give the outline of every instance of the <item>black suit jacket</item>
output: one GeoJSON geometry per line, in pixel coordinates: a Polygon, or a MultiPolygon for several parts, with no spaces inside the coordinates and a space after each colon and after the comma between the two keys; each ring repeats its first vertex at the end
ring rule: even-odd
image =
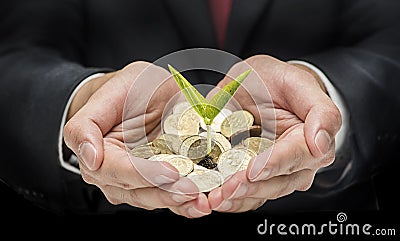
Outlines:
{"type": "MultiPolygon", "coordinates": [[[[45,0],[29,1],[3,1],[0,11],[0,80],[2,91],[0,96],[1,134],[0,178],[18,193],[39,206],[58,212],[108,213],[123,210],[140,211],[126,205],[114,206],[108,203],[100,191],[94,186],[86,184],[79,175],[62,168],[59,163],[58,144],[61,119],[67,100],[75,87],[86,77],[94,73],[119,69],[131,62],[139,60],[154,61],[163,56],[178,50],[200,47],[217,48],[215,34],[207,1],[170,0],[166,1],[149,0],[143,1],[119,0],[110,1],[94,0],[45,0]]],[[[398,93],[400,85],[400,2],[396,0],[258,0],[246,1],[234,0],[224,50],[238,56],[243,59],[256,54],[268,54],[283,60],[299,59],[312,63],[323,71],[343,96],[350,113],[350,130],[346,138],[345,151],[338,153],[336,163],[316,176],[313,186],[306,192],[296,192],[286,197],[268,202],[258,210],[271,212],[309,210],[375,210],[380,208],[373,177],[387,166],[391,167],[399,156],[400,97],[398,93]]],[[[216,84],[219,78],[209,78],[211,84],[216,84]]]]}

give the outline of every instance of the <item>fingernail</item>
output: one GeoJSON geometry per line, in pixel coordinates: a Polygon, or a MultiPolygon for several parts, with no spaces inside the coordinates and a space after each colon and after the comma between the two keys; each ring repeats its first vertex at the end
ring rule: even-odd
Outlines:
{"type": "Polygon", "coordinates": [[[97,152],[93,145],[89,142],[83,142],[79,145],[78,150],[78,154],[83,163],[85,164],[87,168],[91,170],[95,170],[97,152]]]}
{"type": "Polygon", "coordinates": [[[218,211],[222,211],[220,212],[227,211],[232,208],[232,201],[228,200],[225,200],[214,210],[218,211]]]}
{"type": "Polygon", "coordinates": [[[248,189],[246,184],[240,183],[239,185],[233,193],[228,199],[239,198],[245,196],[245,193],[246,195],[248,189]]]}
{"type": "Polygon", "coordinates": [[[324,130],[319,130],[315,138],[315,144],[317,147],[320,153],[323,155],[327,153],[329,148],[331,139],[328,133],[324,130]]]}
{"type": "Polygon", "coordinates": [[[199,210],[194,207],[190,207],[188,210],[189,215],[193,217],[201,217],[206,215],[209,213],[205,213],[199,210]]]}
{"type": "Polygon", "coordinates": [[[260,175],[256,176],[253,180],[252,178],[251,181],[256,181],[265,180],[269,178],[272,172],[272,168],[267,168],[261,172],[260,175]]]}
{"type": "Polygon", "coordinates": [[[156,185],[161,185],[174,182],[177,180],[172,178],[171,178],[164,175],[159,175],[155,177],[154,176],[154,181],[156,185]]]}
{"type": "Polygon", "coordinates": [[[251,180],[256,178],[260,173],[264,167],[265,165],[265,163],[260,160],[262,159],[256,159],[254,162],[254,163],[250,171],[249,175],[249,179],[251,180]]]}

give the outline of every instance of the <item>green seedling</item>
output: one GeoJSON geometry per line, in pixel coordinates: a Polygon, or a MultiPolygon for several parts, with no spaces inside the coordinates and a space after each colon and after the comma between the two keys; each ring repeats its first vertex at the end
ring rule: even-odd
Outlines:
{"type": "Polygon", "coordinates": [[[227,84],[212,97],[210,101],[209,101],[193,86],[190,83],[185,77],[170,65],[168,65],[170,71],[173,77],[178,85],[182,91],[187,100],[195,111],[200,115],[207,127],[207,154],[211,153],[211,125],[214,119],[226,105],[251,71],[251,69],[244,72],[227,84]]]}

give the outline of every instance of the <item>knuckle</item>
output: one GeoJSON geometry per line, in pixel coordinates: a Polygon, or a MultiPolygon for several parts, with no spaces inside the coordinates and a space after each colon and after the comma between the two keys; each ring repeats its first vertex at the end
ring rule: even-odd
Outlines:
{"type": "Polygon", "coordinates": [[[63,128],[64,138],[64,140],[67,146],[68,146],[72,143],[75,143],[77,140],[77,138],[75,134],[74,135],[75,129],[75,127],[73,121],[71,121],[71,120],[67,122],[63,128]]]}
{"type": "Polygon", "coordinates": [[[323,167],[325,167],[330,165],[334,163],[335,159],[335,153],[333,152],[334,153],[330,155],[323,159],[322,159],[321,163],[323,167]]]}
{"type": "Polygon", "coordinates": [[[81,172],[81,176],[84,181],[89,184],[95,184],[95,179],[85,172],[81,172]]]}
{"type": "Polygon", "coordinates": [[[315,172],[310,173],[310,171],[307,171],[307,174],[303,175],[299,175],[297,178],[297,185],[296,190],[301,191],[306,191],[310,189],[312,185],[314,180],[315,172]]]}
{"type": "Polygon", "coordinates": [[[123,203],[121,200],[112,196],[110,196],[106,194],[105,193],[106,198],[108,201],[109,202],[114,205],[118,205],[123,203]]]}
{"type": "Polygon", "coordinates": [[[268,200],[266,200],[261,199],[257,201],[251,209],[252,210],[257,210],[259,208],[264,205],[264,203],[268,200]]]}
{"type": "Polygon", "coordinates": [[[135,71],[142,70],[142,69],[147,67],[151,64],[149,62],[143,61],[136,61],[131,63],[130,63],[123,68],[122,70],[135,71]]]}
{"type": "Polygon", "coordinates": [[[270,199],[272,200],[277,199],[285,195],[292,187],[291,182],[288,180],[284,180],[286,181],[281,182],[281,188],[276,188],[274,192],[272,192],[269,198],[270,199]]]}
{"type": "Polygon", "coordinates": [[[299,191],[305,191],[310,190],[308,189],[312,186],[313,180],[307,180],[302,182],[301,182],[297,189],[299,191]]]}

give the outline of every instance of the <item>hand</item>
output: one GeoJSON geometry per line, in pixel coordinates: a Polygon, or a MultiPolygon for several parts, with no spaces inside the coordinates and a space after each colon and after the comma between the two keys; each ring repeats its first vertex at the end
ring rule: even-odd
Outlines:
{"type": "MultiPolygon", "coordinates": [[[[268,200],[276,199],[290,194],[295,191],[304,191],[309,189],[312,184],[316,173],[318,169],[330,165],[334,160],[335,153],[334,138],[341,125],[341,115],[336,106],[321,88],[321,84],[317,78],[304,69],[278,60],[272,57],[264,55],[257,55],[233,66],[227,76],[235,76],[247,69],[251,66],[254,70],[246,79],[243,86],[236,93],[234,99],[238,101],[242,108],[252,112],[257,122],[263,121],[263,128],[274,131],[276,135],[275,143],[271,148],[252,159],[247,170],[238,172],[230,178],[219,188],[212,191],[209,195],[209,202],[212,209],[221,212],[242,212],[259,208],[268,200]],[[268,89],[271,99],[256,80],[257,74],[268,89]],[[272,121],[270,117],[275,117],[276,122],[272,121]]],[[[231,79],[226,76],[217,86],[223,87],[231,79]]]]}
{"type": "Polygon", "coordinates": [[[64,129],[64,139],[67,146],[78,156],[80,170],[83,180],[100,188],[110,203],[115,204],[127,203],[133,206],[150,210],[157,208],[168,208],[175,213],[188,217],[197,217],[205,215],[211,212],[205,195],[196,193],[197,187],[191,182],[186,179],[180,179],[177,170],[168,163],[151,161],[129,155],[126,149],[134,145],[147,142],[147,138],[154,138],[160,134],[160,121],[165,106],[172,96],[180,90],[168,72],[163,68],[144,62],[135,62],[120,70],[103,76],[90,82],[82,88],[72,103],[69,115],[69,119],[64,129]]]}

